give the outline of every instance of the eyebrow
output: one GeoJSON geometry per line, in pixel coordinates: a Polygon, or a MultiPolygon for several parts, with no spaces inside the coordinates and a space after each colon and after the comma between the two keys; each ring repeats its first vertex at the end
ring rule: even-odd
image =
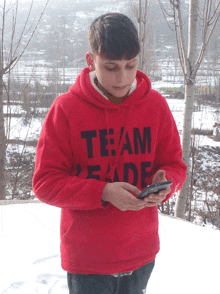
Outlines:
{"type": "MultiPolygon", "coordinates": [[[[105,63],[103,64],[113,64],[113,65],[117,64],[117,63],[111,60],[107,60],[103,62],[105,63]]],[[[132,62],[137,60],[137,57],[131,60],[128,60],[128,62],[132,62]]]]}

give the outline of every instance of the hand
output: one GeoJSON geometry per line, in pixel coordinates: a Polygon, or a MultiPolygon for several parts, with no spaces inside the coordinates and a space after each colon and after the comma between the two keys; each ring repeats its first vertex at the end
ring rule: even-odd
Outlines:
{"type": "MultiPolygon", "coordinates": [[[[171,191],[171,188],[169,187],[165,190],[163,190],[158,193],[159,194],[149,194],[149,196],[144,198],[144,200],[143,200],[146,204],[147,207],[153,207],[161,204],[162,202],[171,191]]],[[[163,182],[167,181],[165,174],[166,174],[164,170],[158,170],[155,174],[152,181],[152,184],[163,182]]]]}
{"type": "Polygon", "coordinates": [[[110,203],[122,211],[130,210],[137,211],[142,209],[146,207],[146,203],[142,200],[138,199],[130,193],[132,193],[136,195],[140,194],[141,191],[136,187],[128,183],[122,182],[115,182],[113,183],[107,183],[104,188],[103,191],[102,196],[102,200],[110,203]]]}

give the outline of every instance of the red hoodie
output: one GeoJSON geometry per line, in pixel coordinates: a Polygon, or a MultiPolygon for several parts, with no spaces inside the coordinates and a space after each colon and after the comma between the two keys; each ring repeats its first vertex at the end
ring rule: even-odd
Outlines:
{"type": "Polygon", "coordinates": [[[142,190],[151,183],[153,174],[159,169],[165,170],[167,179],[173,181],[172,192],[167,196],[166,201],[176,189],[180,189],[185,179],[186,167],[182,160],[182,153],[179,136],[173,117],[166,101],[159,93],[151,89],[151,84],[147,76],[143,72],[137,71],[137,88],[121,103],[117,105],[113,104],[96,91],[90,82],[89,69],[85,68],[77,78],[75,84],[71,87],[69,92],[57,97],[46,116],[37,147],[35,174],[33,180],[33,186],[36,196],[45,203],[62,208],[61,219],[61,252],[62,268],[71,273],[94,274],[109,274],[132,271],[154,260],[159,250],[158,223],[158,212],[157,207],[143,209],[139,211],[121,211],[110,204],[104,207],[101,202],[102,191],[107,182],[117,181],[130,183],[142,190]]]}

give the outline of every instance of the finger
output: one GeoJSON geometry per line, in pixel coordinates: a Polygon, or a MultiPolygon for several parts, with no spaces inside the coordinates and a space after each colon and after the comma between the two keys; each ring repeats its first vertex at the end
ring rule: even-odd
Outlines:
{"type": "Polygon", "coordinates": [[[169,187],[165,190],[163,190],[158,193],[158,195],[166,195],[170,193],[171,192],[171,188],[169,187]]]}
{"type": "Polygon", "coordinates": [[[152,199],[147,199],[149,200],[145,203],[148,205],[149,204],[153,204],[157,205],[162,203],[165,198],[166,197],[162,198],[152,199]]]}
{"type": "Polygon", "coordinates": [[[131,192],[127,190],[124,190],[123,194],[126,198],[127,203],[131,203],[129,204],[134,205],[140,206],[144,205],[143,199],[139,199],[131,194],[131,192]]]}
{"type": "Polygon", "coordinates": [[[165,181],[167,180],[165,176],[166,174],[165,170],[158,170],[155,174],[152,181],[153,184],[165,181]]]}
{"type": "Polygon", "coordinates": [[[147,207],[147,204],[144,204],[144,205],[136,207],[133,206],[127,207],[126,211],[127,210],[138,211],[143,209],[147,207]]]}
{"type": "Polygon", "coordinates": [[[166,193],[161,194],[163,193],[159,194],[158,193],[158,198],[162,199],[163,201],[171,191],[172,190],[167,190],[169,191],[166,191],[166,193]]]}
{"type": "Polygon", "coordinates": [[[149,208],[152,207],[158,206],[160,203],[149,203],[145,206],[149,208]]]}
{"type": "Polygon", "coordinates": [[[146,205],[146,204],[143,200],[137,199],[137,198],[133,196],[128,192],[129,196],[129,199],[125,205],[126,209],[133,210],[137,210],[142,209],[147,206],[146,205]]]}
{"type": "Polygon", "coordinates": [[[128,211],[126,210],[136,211],[140,210],[146,207],[146,203],[145,205],[139,206],[129,205],[125,205],[120,208],[121,211],[128,211]]]}
{"type": "Polygon", "coordinates": [[[153,198],[149,198],[149,199],[148,203],[149,202],[161,203],[166,197],[166,195],[162,195],[164,196],[153,198]]]}
{"type": "Polygon", "coordinates": [[[149,194],[147,198],[146,196],[144,199],[145,202],[154,201],[158,200],[156,199],[161,199],[161,197],[164,197],[158,194],[149,194]]]}
{"type": "Polygon", "coordinates": [[[157,197],[147,197],[144,201],[147,205],[149,204],[153,204],[158,205],[156,204],[161,204],[162,202],[166,197],[164,194],[163,196],[157,197]]]}
{"type": "Polygon", "coordinates": [[[171,188],[169,186],[167,189],[163,190],[159,191],[161,192],[156,193],[152,193],[148,195],[148,197],[143,198],[145,199],[159,199],[164,197],[164,199],[167,195],[168,194],[171,192],[171,188]]]}
{"type": "Polygon", "coordinates": [[[142,200],[140,200],[134,197],[137,201],[133,200],[131,202],[130,200],[128,204],[130,207],[134,207],[141,208],[145,207],[146,204],[147,203],[142,200]]]}
{"type": "Polygon", "coordinates": [[[137,187],[128,183],[124,183],[123,188],[128,191],[136,195],[140,194],[141,192],[137,187]]]}

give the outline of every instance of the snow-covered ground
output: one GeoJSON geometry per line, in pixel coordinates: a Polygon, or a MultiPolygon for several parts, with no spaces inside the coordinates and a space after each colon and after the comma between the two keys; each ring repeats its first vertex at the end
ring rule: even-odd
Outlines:
{"type": "MultiPolygon", "coordinates": [[[[59,251],[59,231],[60,209],[39,203],[25,204],[0,206],[0,294],[30,294],[34,293],[49,294],[57,294],[68,293],[66,278],[66,273],[61,269],[59,251]]],[[[218,282],[220,269],[220,253],[219,249],[220,239],[220,232],[209,227],[202,227],[180,220],[165,216],[160,214],[160,226],[161,250],[157,257],[155,269],[150,280],[147,293],[152,294],[164,293],[173,294],[220,294],[218,282]]],[[[25,125],[22,118],[12,117],[10,139],[32,140],[38,137],[42,124],[43,119],[32,118],[29,125],[25,125]]],[[[200,129],[212,129],[215,122],[219,123],[220,119],[219,114],[212,106],[202,106],[200,111],[194,112],[193,127],[200,129]]],[[[181,136],[183,118],[184,100],[174,99],[167,99],[181,136]]],[[[220,147],[220,142],[216,142],[206,136],[195,136],[199,146],[207,146],[220,147]]],[[[160,83],[152,86],[158,90],[163,84],[160,83]]],[[[16,106],[16,113],[21,113],[20,106],[16,106]]],[[[35,147],[25,147],[30,149],[30,152],[35,152],[35,147]]],[[[15,113],[14,108],[10,112],[15,113]]],[[[9,144],[9,152],[11,147],[9,144]]]]}
{"type": "MultiPolygon", "coordinates": [[[[68,294],[66,274],[60,267],[59,243],[59,231],[60,209],[40,203],[23,204],[0,206],[0,294],[32,294],[36,293],[45,294],[68,294]]],[[[149,283],[147,294],[154,294],[162,293],[175,294],[219,294],[220,250],[219,252],[220,236],[220,231],[214,230],[210,228],[197,226],[185,221],[165,216],[160,214],[160,228],[161,250],[156,259],[156,265],[149,283]]]]}
{"type": "MultiPolygon", "coordinates": [[[[40,133],[42,126],[43,121],[43,117],[32,117],[29,122],[25,124],[24,117],[12,117],[9,122],[10,128],[10,134],[9,139],[32,140],[36,140],[40,133]]],[[[204,130],[213,130],[213,125],[220,122],[220,113],[216,111],[216,108],[209,105],[201,105],[201,110],[193,113],[193,123],[192,121],[193,128],[204,130]]],[[[178,128],[180,135],[182,132],[183,122],[184,100],[182,99],[166,99],[172,112],[178,128]]],[[[13,104],[10,108],[10,113],[17,113],[24,114],[25,112],[20,105],[13,106],[13,104]]],[[[37,108],[37,111],[46,111],[46,108],[37,108]]],[[[4,113],[7,113],[7,108],[8,107],[4,106],[4,113]]]]}
{"type": "MultiPolygon", "coordinates": [[[[213,130],[213,126],[215,122],[219,123],[220,119],[220,115],[219,112],[216,112],[216,108],[209,105],[201,105],[201,109],[202,110],[193,112],[193,114],[192,127],[197,129],[206,130],[213,130]]],[[[167,101],[172,112],[177,125],[179,131],[182,132],[183,122],[183,113],[185,105],[184,104],[184,99],[167,99],[167,101]]]]}

